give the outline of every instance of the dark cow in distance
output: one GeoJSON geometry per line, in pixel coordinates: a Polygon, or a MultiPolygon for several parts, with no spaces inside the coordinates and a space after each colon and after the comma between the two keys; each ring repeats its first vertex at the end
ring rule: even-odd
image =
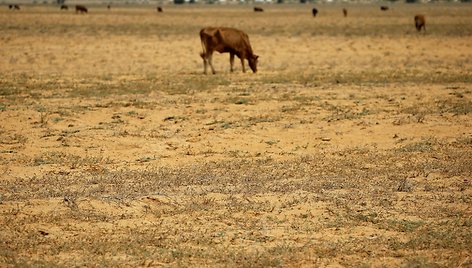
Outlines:
{"type": "Polygon", "coordinates": [[[254,12],[263,12],[264,11],[263,8],[259,7],[254,7],[254,12]]]}
{"type": "Polygon", "coordinates": [[[347,17],[347,9],[345,8],[342,9],[344,17],[347,17]]]}
{"type": "Polygon", "coordinates": [[[313,16],[316,17],[316,16],[318,12],[319,11],[315,8],[313,8],[312,11],[313,16]]]}
{"type": "Polygon", "coordinates": [[[163,12],[163,11],[162,7],[158,6],[157,8],[157,12],[163,12]]]}
{"type": "Polygon", "coordinates": [[[88,10],[85,6],[81,5],[76,5],[75,8],[76,13],[80,13],[79,12],[83,14],[83,13],[87,13],[88,11],[88,10]]]}
{"type": "Polygon", "coordinates": [[[20,8],[18,4],[12,4],[14,5],[9,5],[9,9],[18,10],[20,10],[20,8]]]}
{"type": "Polygon", "coordinates": [[[68,10],[68,6],[63,4],[63,5],[60,6],[60,10],[68,10]]]}
{"type": "Polygon", "coordinates": [[[418,32],[420,32],[423,27],[424,32],[425,30],[426,32],[425,23],[425,19],[424,15],[416,15],[414,16],[415,26],[418,32]]]}
{"type": "Polygon", "coordinates": [[[381,11],[385,11],[389,10],[389,7],[387,6],[381,6],[380,9],[381,11]]]}
{"type": "Polygon", "coordinates": [[[244,59],[247,59],[251,69],[255,74],[257,71],[258,56],[254,54],[250,44],[248,35],[244,32],[238,29],[223,27],[208,27],[201,29],[200,36],[203,52],[199,55],[202,57],[204,64],[204,73],[207,74],[207,65],[209,64],[214,75],[215,71],[212,62],[212,56],[214,51],[218,51],[220,53],[230,53],[230,71],[233,72],[234,58],[235,54],[241,61],[242,67],[242,71],[246,72],[244,59]]]}

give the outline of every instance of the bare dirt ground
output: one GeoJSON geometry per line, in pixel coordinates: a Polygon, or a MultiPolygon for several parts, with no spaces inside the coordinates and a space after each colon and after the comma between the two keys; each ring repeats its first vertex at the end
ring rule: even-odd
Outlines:
{"type": "Polygon", "coordinates": [[[0,267],[145,266],[224,267],[472,267],[472,6],[465,4],[439,4],[417,5],[392,4],[389,12],[381,12],[377,5],[348,5],[348,17],[342,17],[342,5],[319,5],[318,17],[311,17],[311,5],[266,5],[264,13],[252,13],[252,6],[164,6],[164,13],[156,13],[154,7],[89,7],[89,14],[79,15],[50,6],[22,6],[21,11],[11,11],[3,5],[0,15],[0,267]],[[233,26],[246,31],[260,60],[258,74],[242,73],[238,63],[235,73],[229,73],[229,55],[214,54],[217,75],[203,75],[198,29],[209,26],[233,26]],[[426,33],[417,33],[412,18],[418,13],[427,15],[426,33]]]}

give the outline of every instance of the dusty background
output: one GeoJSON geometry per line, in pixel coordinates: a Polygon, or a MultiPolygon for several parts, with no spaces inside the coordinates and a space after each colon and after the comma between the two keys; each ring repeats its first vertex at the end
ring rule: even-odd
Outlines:
{"type": "Polygon", "coordinates": [[[51,6],[22,6],[21,11],[0,10],[0,267],[140,266],[297,267],[351,266],[356,267],[472,267],[472,183],[472,6],[465,4],[439,4],[417,5],[391,4],[389,12],[381,12],[378,5],[319,5],[318,18],[311,17],[311,5],[266,5],[264,13],[253,14],[251,6],[164,6],[164,13],[158,14],[153,7],[89,7],[89,14],[80,15],[51,6]],[[232,26],[245,30],[260,61],[258,74],[243,73],[237,60],[235,73],[229,74],[229,55],[214,54],[217,75],[203,75],[198,29],[212,25],[232,26]],[[417,33],[412,18],[418,13],[427,15],[426,33],[417,33]],[[348,18],[342,17],[341,7],[348,7],[348,18]]]}

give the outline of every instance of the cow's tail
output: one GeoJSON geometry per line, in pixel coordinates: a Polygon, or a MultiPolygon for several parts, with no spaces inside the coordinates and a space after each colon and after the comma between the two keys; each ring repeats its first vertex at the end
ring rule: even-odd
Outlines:
{"type": "Polygon", "coordinates": [[[205,36],[204,35],[203,28],[200,32],[200,36],[202,48],[202,53],[201,51],[200,55],[203,59],[204,57],[205,59],[206,51],[205,36]]]}
{"type": "Polygon", "coordinates": [[[206,50],[205,45],[203,39],[201,42],[202,48],[202,52],[200,54],[201,57],[204,58],[206,54],[206,50]]]}

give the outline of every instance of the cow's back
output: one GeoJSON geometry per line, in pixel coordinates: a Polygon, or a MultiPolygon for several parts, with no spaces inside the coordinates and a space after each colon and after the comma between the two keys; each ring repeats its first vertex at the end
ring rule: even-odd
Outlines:
{"type": "Polygon", "coordinates": [[[241,49],[247,49],[247,46],[250,46],[249,42],[249,38],[247,34],[242,31],[232,28],[221,28],[217,31],[216,35],[225,45],[237,48],[238,50],[241,49]]]}

